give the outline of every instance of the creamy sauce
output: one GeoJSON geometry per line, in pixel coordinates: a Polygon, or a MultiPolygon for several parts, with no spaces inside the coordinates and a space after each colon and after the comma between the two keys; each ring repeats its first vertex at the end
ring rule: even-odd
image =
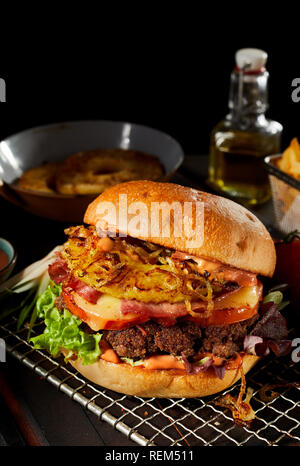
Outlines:
{"type": "Polygon", "coordinates": [[[0,250],[0,270],[1,270],[8,265],[9,262],[9,258],[7,254],[1,249],[0,250]]]}
{"type": "MultiPolygon", "coordinates": [[[[182,370],[186,370],[184,363],[173,356],[169,355],[156,355],[146,358],[140,366],[140,368],[151,370],[168,370],[173,369],[182,370]]],[[[100,346],[102,353],[99,357],[107,362],[118,364],[122,362],[121,361],[117,354],[110,346],[106,341],[102,341],[100,346]]],[[[239,353],[236,357],[227,362],[226,366],[226,370],[235,370],[239,369],[243,361],[239,353]]],[[[215,365],[222,365],[224,361],[223,359],[216,356],[213,356],[215,365]]],[[[196,359],[201,359],[204,357],[210,357],[213,355],[211,353],[200,353],[196,359]]]]}
{"type": "Polygon", "coordinates": [[[108,252],[113,248],[114,244],[112,240],[108,237],[103,237],[98,241],[98,245],[99,249],[104,250],[102,251],[108,252]]]}
{"type": "Polygon", "coordinates": [[[176,369],[185,370],[185,366],[184,363],[173,356],[167,355],[156,355],[146,359],[143,361],[143,365],[145,369],[153,370],[158,369],[176,369]]]}
{"type": "Polygon", "coordinates": [[[107,362],[117,363],[115,364],[117,364],[121,362],[116,352],[111,348],[105,345],[105,346],[100,345],[102,352],[101,356],[99,357],[107,362]]]}
{"type": "MultiPolygon", "coordinates": [[[[145,358],[139,368],[150,370],[169,370],[171,369],[184,370],[185,372],[186,368],[184,362],[171,355],[158,355],[160,354],[145,358]]],[[[117,364],[122,363],[116,352],[112,349],[108,343],[105,340],[100,343],[100,347],[102,351],[100,358],[108,362],[117,364]]],[[[237,354],[236,357],[227,362],[226,366],[226,370],[235,370],[239,369],[243,361],[240,354],[237,354]]],[[[218,357],[213,355],[214,360],[214,365],[222,365],[224,361],[223,358],[218,357]]],[[[196,358],[196,361],[205,357],[211,357],[212,355],[211,353],[199,353],[196,358]]]]}

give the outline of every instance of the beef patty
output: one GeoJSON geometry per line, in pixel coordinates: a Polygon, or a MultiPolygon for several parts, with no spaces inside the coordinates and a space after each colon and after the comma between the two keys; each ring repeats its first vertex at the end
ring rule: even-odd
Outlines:
{"type": "MultiPolygon", "coordinates": [[[[150,321],[140,325],[119,331],[114,331],[110,330],[105,332],[106,339],[115,351],[120,357],[137,358],[143,358],[153,353],[166,353],[174,355],[182,355],[188,358],[194,355],[196,351],[208,352],[220,357],[229,358],[243,349],[243,341],[248,332],[249,327],[251,327],[259,316],[257,315],[252,318],[241,322],[222,326],[211,326],[206,328],[202,328],[189,321],[184,321],[170,327],[164,327],[154,322],[150,321]]],[[[66,306],[61,296],[56,299],[55,305],[58,309],[62,309],[66,306]]],[[[88,333],[94,333],[86,324],[83,329],[88,333]]]]}
{"type": "Polygon", "coordinates": [[[144,324],[119,331],[107,331],[106,335],[106,339],[115,351],[120,357],[139,358],[143,358],[152,353],[162,352],[174,355],[183,355],[187,357],[193,356],[198,349],[204,352],[210,352],[219,357],[228,358],[232,356],[237,352],[241,351],[244,337],[246,336],[248,327],[252,325],[256,319],[256,317],[239,323],[222,326],[213,326],[205,328],[201,328],[195,324],[188,321],[182,322],[170,327],[164,327],[150,321],[144,324]]]}
{"type": "Polygon", "coordinates": [[[176,325],[169,327],[165,327],[161,326],[156,323],[150,321],[144,324],[119,331],[108,331],[106,335],[106,339],[111,345],[118,355],[122,357],[137,358],[142,358],[150,353],[163,352],[176,355],[181,353],[188,357],[194,354],[194,342],[201,337],[201,328],[195,325],[191,322],[186,322],[181,325],[176,325]]]}

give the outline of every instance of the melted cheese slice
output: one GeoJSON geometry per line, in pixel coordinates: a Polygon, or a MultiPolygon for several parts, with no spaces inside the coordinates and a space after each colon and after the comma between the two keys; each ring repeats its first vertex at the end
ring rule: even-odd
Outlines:
{"type": "Polygon", "coordinates": [[[251,309],[255,307],[258,303],[260,299],[261,295],[261,286],[252,286],[248,287],[244,287],[216,302],[214,305],[214,309],[218,310],[225,309],[246,307],[251,309]]]}
{"type": "Polygon", "coordinates": [[[121,312],[121,300],[106,294],[101,295],[95,305],[87,301],[82,297],[75,292],[73,294],[75,304],[87,313],[92,316],[93,315],[104,319],[111,320],[118,320],[126,317],[121,312]]]}

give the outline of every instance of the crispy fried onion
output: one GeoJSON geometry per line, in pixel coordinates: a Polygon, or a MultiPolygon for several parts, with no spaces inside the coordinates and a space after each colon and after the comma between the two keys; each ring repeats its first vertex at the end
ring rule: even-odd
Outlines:
{"type": "Polygon", "coordinates": [[[242,364],[239,369],[241,376],[241,385],[239,393],[237,397],[232,396],[228,393],[220,397],[215,401],[213,403],[218,406],[224,407],[229,409],[232,413],[235,424],[245,427],[250,427],[251,422],[255,417],[255,413],[250,404],[251,399],[253,394],[253,389],[249,386],[246,392],[246,380],[243,369],[242,364]],[[245,398],[243,400],[244,394],[245,398]]]}
{"type": "Polygon", "coordinates": [[[191,301],[198,300],[207,302],[207,310],[208,314],[213,308],[213,299],[223,289],[217,284],[212,283],[200,273],[192,268],[188,262],[181,263],[177,261],[173,261],[171,257],[174,251],[146,241],[118,237],[112,238],[112,247],[109,251],[101,249],[101,241],[94,227],[86,228],[82,226],[68,228],[65,232],[70,237],[63,247],[62,256],[74,276],[99,291],[119,298],[130,299],[136,299],[140,301],[157,303],[167,301],[171,303],[185,302],[189,313],[194,316],[199,314],[191,310],[191,301]]]}
{"type": "Polygon", "coordinates": [[[280,395],[277,391],[274,391],[274,388],[287,388],[285,389],[292,388],[300,388],[300,381],[296,381],[298,382],[285,382],[273,384],[267,384],[262,387],[259,391],[259,395],[262,401],[266,402],[267,403],[272,401],[280,395]]]}

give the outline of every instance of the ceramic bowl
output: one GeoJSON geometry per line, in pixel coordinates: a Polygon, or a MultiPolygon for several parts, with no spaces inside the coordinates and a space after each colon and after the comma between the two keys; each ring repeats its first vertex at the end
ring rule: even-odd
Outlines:
{"type": "Polygon", "coordinates": [[[9,137],[0,142],[0,195],[11,202],[36,215],[59,221],[70,222],[81,222],[86,208],[97,195],[64,195],[38,192],[20,188],[15,182],[26,170],[45,162],[63,161],[68,156],[77,152],[97,149],[120,148],[137,150],[154,155],[159,159],[165,170],[165,176],[159,181],[165,181],[169,179],[183,162],[184,155],[180,144],[170,136],[156,129],[132,123],[111,121],[75,121],[47,125],[26,130],[9,137]]]}
{"type": "Polygon", "coordinates": [[[14,269],[17,258],[17,255],[15,250],[13,246],[10,242],[3,238],[0,238],[0,248],[8,257],[8,263],[5,267],[0,269],[0,283],[4,282],[10,275],[14,269]]]}

